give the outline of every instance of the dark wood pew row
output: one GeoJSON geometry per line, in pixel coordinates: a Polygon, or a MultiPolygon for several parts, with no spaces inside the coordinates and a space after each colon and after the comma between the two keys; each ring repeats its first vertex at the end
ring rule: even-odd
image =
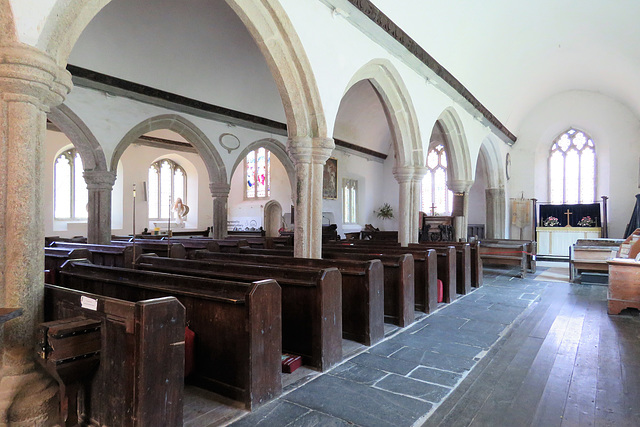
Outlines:
{"type": "Polygon", "coordinates": [[[157,257],[141,257],[135,267],[139,269],[226,280],[245,282],[268,278],[276,280],[282,289],[282,347],[284,352],[296,354],[302,356],[304,364],[322,371],[327,370],[342,360],[342,280],[340,271],[336,267],[317,269],[277,266],[252,265],[224,262],[217,262],[213,260],[193,260],[165,259],[157,257]]]}
{"type": "Polygon", "coordinates": [[[88,249],[80,248],[75,248],[45,247],[45,263],[44,270],[50,272],[48,276],[45,273],[45,283],[56,284],[58,280],[58,272],[65,262],[70,259],[91,259],[91,254],[88,249]]]}
{"type": "Polygon", "coordinates": [[[114,241],[110,242],[112,246],[129,246],[133,247],[135,244],[135,255],[136,259],[140,255],[149,253],[153,253],[159,256],[169,258],[178,258],[183,259],[187,257],[187,252],[182,243],[174,243],[173,241],[153,240],[137,240],[134,242],[114,241]]]}
{"type": "Polygon", "coordinates": [[[257,237],[237,235],[227,236],[224,240],[231,241],[246,241],[248,245],[253,248],[264,249],[272,249],[278,247],[293,247],[293,239],[291,236],[275,237],[257,237]]]}
{"type": "Polygon", "coordinates": [[[342,316],[343,338],[353,340],[369,346],[379,342],[384,336],[384,273],[382,261],[378,260],[357,261],[353,260],[335,260],[297,259],[293,263],[291,258],[287,256],[244,254],[235,254],[205,251],[196,251],[195,260],[210,260],[246,264],[276,266],[288,268],[292,265],[313,268],[337,268],[342,274],[342,316]]]}
{"type": "Polygon", "coordinates": [[[471,287],[481,287],[483,283],[483,269],[482,260],[480,256],[480,246],[478,240],[473,242],[430,242],[418,243],[421,245],[428,247],[440,247],[453,246],[457,248],[460,246],[469,245],[470,255],[471,287]]]}
{"type": "MultiPolygon", "coordinates": [[[[430,242],[424,242],[426,243],[410,244],[409,247],[425,248],[429,248],[438,250],[452,246],[456,249],[456,290],[458,294],[467,295],[471,290],[472,285],[477,288],[479,286],[472,281],[473,275],[471,247],[469,243],[451,243],[433,244],[430,242]]],[[[477,254],[479,257],[479,252],[477,254]]]]}
{"type": "MultiPolygon", "coordinates": [[[[409,254],[391,255],[373,255],[362,253],[349,253],[326,251],[323,255],[323,259],[334,260],[368,261],[376,259],[382,261],[384,272],[384,321],[401,327],[405,327],[413,323],[415,319],[414,305],[414,289],[415,272],[413,256],[409,254]]],[[[240,249],[242,254],[275,255],[293,258],[293,249],[289,248],[270,249],[254,249],[246,247],[240,249]]],[[[297,262],[300,258],[296,258],[292,262],[297,262]]]]}
{"type": "MultiPolygon", "coordinates": [[[[282,328],[280,287],[275,280],[266,280],[244,283],[162,273],[93,265],[86,261],[67,261],[60,273],[61,286],[109,297],[133,301],[170,296],[177,298],[186,310],[186,322],[196,334],[196,342],[194,350],[195,365],[188,382],[244,404],[247,409],[252,409],[278,396],[282,391],[281,376],[282,328]]],[[[182,331],[184,340],[184,324],[182,331]]]]}
{"type": "Polygon", "coordinates": [[[525,278],[527,271],[535,271],[535,255],[532,256],[530,250],[531,246],[527,243],[508,242],[504,241],[500,242],[494,242],[480,241],[480,255],[484,265],[497,265],[518,266],[520,269],[520,277],[525,278]],[[532,268],[527,267],[532,265],[532,268]]]}
{"type": "MultiPolygon", "coordinates": [[[[137,300],[131,295],[132,299],[117,299],[45,284],[44,301],[45,320],[52,321],[80,316],[101,321],[100,361],[94,377],[82,379],[90,382],[88,387],[89,393],[81,400],[80,411],[84,416],[81,425],[123,426],[182,425],[183,417],[185,309],[176,298],[168,297],[137,300]]],[[[74,360],[59,360],[57,369],[74,369],[74,360]]]]}
{"type": "Polygon", "coordinates": [[[353,251],[363,251],[370,254],[383,253],[391,254],[410,253],[414,257],[415,277],[415,306],[416,310],[429,313],[436,309],[438,304],[438,291],[437,278],[443,282],[443,288],[444,302],[451,303],[456,297],[456,253],[455,248],[441,248],[433,249],[434,253],[430,254],[428,248],[416,247],[405,247],[399,246],[394,243],[388,244],[382,241],[377,244],[366,243],[362,244],[358,241],[344,241],[325,245],[322,250],[330,250],[339,249],[353,251]]]}
{"type": "Polygon", "coordinates": [[[520,245],[520,244],[524,245],[526,268],[528,272],[535,273],[536,269],[537,241],[528,240],[507,239],[483,239],[479,241],[480,246],[489,244],[494,245],[504,244],[509,245],[513,244],[520,245]]]}
{"type": "Polygon", "coordinates": [[[198,237],[193,237],[188,240],[200,241],[205,242],[216,242],[219,248],[218,251],[226,253],[238,253],[240,252],[239,248],[244,247],[248,247],[250,246],[246,239],[233,240],[231,239],[218,239],[198,237]]]}
{"type": "Polygon", "coordinates": [[[93,264],[115,267],[131,268],[133,265],[133,249],[131,246],[117,245],[110,245],[88,244],[61,242],[52,242],[50,247],[56,248],[75,249],[85,249],[89,251],[91,255],[89,259],[93,264]]]}

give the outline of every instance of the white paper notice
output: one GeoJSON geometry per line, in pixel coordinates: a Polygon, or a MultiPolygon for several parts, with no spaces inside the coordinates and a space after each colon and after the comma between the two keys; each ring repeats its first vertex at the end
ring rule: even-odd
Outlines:
{"type": "Polygon", "coordinates": [[[87,309],[91,310],[96,311],[98,307],[98,300],[84,296],[81,296],[81,307],[87,309]]]}

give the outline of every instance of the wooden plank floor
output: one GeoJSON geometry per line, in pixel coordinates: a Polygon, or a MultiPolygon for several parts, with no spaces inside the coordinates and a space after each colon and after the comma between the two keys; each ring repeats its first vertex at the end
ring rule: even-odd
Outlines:
{"type": "Polygon", "coordinates": [[[499,342],[456,389],[422,425],[429,426],[640,426],[640,319],[636,310],[619,316],[609,316],[606,311],[606,287],[570,284],[557,282],[549,285],[538,302],[531,306],[505,338],[499,342]]]}

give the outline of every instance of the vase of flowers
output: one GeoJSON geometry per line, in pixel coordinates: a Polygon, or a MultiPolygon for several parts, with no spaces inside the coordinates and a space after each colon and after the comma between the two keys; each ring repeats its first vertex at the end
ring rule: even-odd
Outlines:
{"type": "Polygon", "coordinates": [[[390,205],[389,203],[384,203],[377,211],[373,211],[375,212],[377,217],[383,219],[383,220],[388,219],[390,219],[394,217],[393,209],[390,205]]]}
{"type": "Polygon", "coordinates": [[[560,225],[560,222],[557,217],[550,216],[544,220],[543,221],[543,226],[548,227],[555,227],[560,225]]]}
{"type": "Polygon", "coordinates": [[[577,224],[578,226],[583,227],[593,227],[595,222],[590,216],[584,216],[577,224]]]}

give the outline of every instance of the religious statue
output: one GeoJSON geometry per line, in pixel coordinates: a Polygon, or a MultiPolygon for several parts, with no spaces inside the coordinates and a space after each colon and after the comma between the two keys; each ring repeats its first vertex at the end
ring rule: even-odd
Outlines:
{"type": "Polygon", "coordinates": [[[173,208],[176,218],[177,227],[182,228],[184,227],[184,221],[189,211],[189,207],[183,203],[181,198],[177,198],[173,208]]]}

